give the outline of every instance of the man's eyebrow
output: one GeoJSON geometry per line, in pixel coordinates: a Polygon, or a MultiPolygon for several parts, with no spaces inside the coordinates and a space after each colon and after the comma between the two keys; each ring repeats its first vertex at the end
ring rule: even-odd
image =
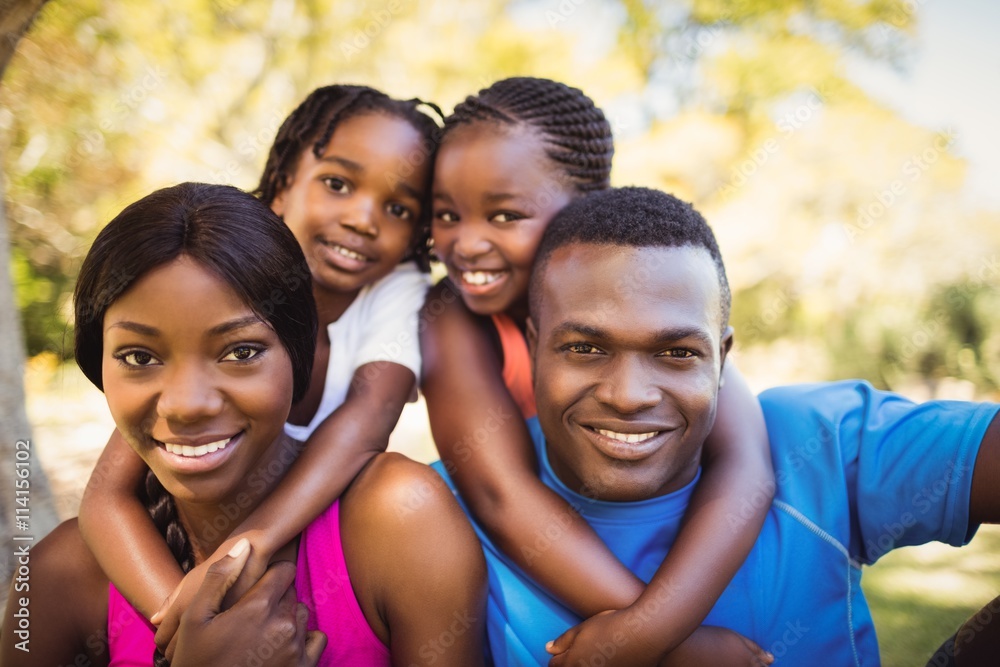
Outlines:
{"type": "Polygon", "coordinates": [[[145,336],[152,337],[156,337],[160,335],[160,331],[153,327],[135,322],[129,321],[119,321],[112,324],[108,327],[109,329],[120,328],[145,336]]]}
{"type": "Polygon", "coordinates": [[[226,334],[239,329],[260,324],[261,325],[267,326],[260,318],[254,315],[247,316],[238,318],[222,323],[211,328],[207,332],[209,336],[218,336],[226,334]]]}
{"type": "MultiPolygon", "coordinates": [[[[693,338],[706,345],[713,345],[713,339],[703,328],[693,327],[672,327],[659,330],[655,333],[653,338],[658,344],[675,342],[690,338],[693,338]]],[[[610,337],[610,332],[598,326],[571,321],[565,321],[553,328],[552,336],[575,334],[594,339],[606,339],[610,337]]]]}
{"type": "Polygon", "coordinates": [[[706,345],[713,345],[712,337],[704,329],[697,327],[675,327],[659,330],[656,335],[657,340],[663,342],[674,342],[689,338],[693,338],[706,345]]]}
{"type": "Polygon", "coordinates": [[[603,339],[607,337],[607,331],[595,326],[572,321],[565,321],[556,326],[553,330],[552,335],[559,336],[571,334],[575,334],[594,339],[603,339]]]}

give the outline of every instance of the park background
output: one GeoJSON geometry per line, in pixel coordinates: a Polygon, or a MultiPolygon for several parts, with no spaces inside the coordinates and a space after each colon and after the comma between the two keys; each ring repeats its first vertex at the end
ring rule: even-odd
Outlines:
{"type": "MultiPolygon", "coordinates": [[[[431,99],[448,111],[466,95],[510,75],[545,76],[582,88],[607,112],[617,140],[612,183],[659,187],[695,203],[717,231],[734,293],[735,358],[756,390],[788,382],[860,377],[920,400],[931,398],[1000,400],[1000,137],[995,115],[1000,96],[1000,5],[984,0],[671,0],[408,1],[237,0],[83,0],[48,2],[20,41],[3,35],[14,53],[0,83],[0,151],[9,249],[0,247],[0,262],[13,281],[14,314],[3,318],[2,349],[24,366],[4,377],[1,452],[13,470],[13,440],[32,438],[35,530],[74,514],[89,471],[111,428],[103,398],[72,365],[71,291],[80,262],[95,235],[124,205],[159,187],[190,179],[254,188],[276,130],[286,115],[314,87],[337,82],[368,83],[397,97],[431,99]]],[[[1000,532],[985,529],[968,550],[933,545],[891,553],[865,575],[886,665],[918,665],[968,614],[1000,592],[1000,532]]],[[[421,403],[408,408],[390,446],[422,460],[434,458],[421,403]]],[[[3,542],[9,546],[14,496],[7,469],[0,476],[3,542]]],[[[41,0],[5,1],[2,28],[20,5],[34,12],[41,0]]],[[[6,577],[13,566],[5,551],[0,560],[6,577]]]]}

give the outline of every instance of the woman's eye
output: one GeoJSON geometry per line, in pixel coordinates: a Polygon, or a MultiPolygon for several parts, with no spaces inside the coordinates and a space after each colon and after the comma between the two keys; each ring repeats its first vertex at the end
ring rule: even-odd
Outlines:
{"type": "Polygon", "coordinates": [[[596,347],[592,345],[584,343],[575,343],[573,344],[567,345],[565,349],[576,354],[583,354],[587,355],[600,353],[600,350],[596,347]]]}
{"type": "Polygon", "coordinates": [[[243,361],[247,361],[257,356],[262,351],[258,348],[244,345],[233,348],[222,360],[243,361]]]}
{"type": "Polygon", "coordinates": [[[335,177],[324,177],[322,181],[327,188],[332,191],[340,194],[344,194],[348,192],[348,184],[342,179],[335,177]]]}
{"type": "Polygon", "coordinates": [[[444,223],[454,223],[458,221],[457,215],[450,211],[440,211],[435,214],[435,218],[440,221],[444,223]]]}
{"type": "Polygon", "coordinates": [[[142,367],[158,365],[157,361],[150,353],[142,351],[132,351],[116,355],[114,356],[125,365],[132,367],[142,367]]]}
{"type": "Polygon", "coordinates": [[[404,220],[410,220],[414,217],[412,211],[407,207],[403,205],[395,203],[391,203],[387,207],[389,214],[397,218],[404,220]]]}

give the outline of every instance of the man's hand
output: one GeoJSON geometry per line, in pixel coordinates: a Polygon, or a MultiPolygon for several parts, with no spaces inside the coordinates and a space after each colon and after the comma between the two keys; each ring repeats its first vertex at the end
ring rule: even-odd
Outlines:
{"type": "MultiPolygon", "coordinates": [[[[166,650],[178,629],[182,616],[203,584],[210,567],[225,558],[245,539],[228,539],[205,561],[188,572],[149,620],[157,626],[156,643],[160,651],[166,655],[166,650]]],[[[243,564],[236,580],[230,585],[219,610],[226,610],[237,600],[244,596],[266,571],[272,554],[264,553],[257,549],[249,549],[249,556],[241,556],[243,564]]]]}
{"type": "Polygon", "coordinates": [[[275,563],[253,584],[249,591],[227,610],[222,612],[223,600],[243,571],[250,554],[249,542],[241,541],[228,555],[210,566],[186,610],[180,617],[175,634],[167,641],[157,633],[157,640],[167,644],[165,655],[174,667],[241,662],[254,655],[260,664],[275,667],[315,667],[327,642],[325,634],[317,631],[307,632],[308,610],[297,602],[292,584],[295,573],[295,564],[285,561],[275,563]]]}
{"type": "Polygon", "coordinates": [[[667,655],[641,630],[650,624],[637,618],[629,609],[617,611],[605,611],[570,629],[546,647],[553,656],[549,663],[549,667],[566,667],[579,664],[589,664],[594,656],[600,654],[603,658],[601,664],[611,667],[672,667],[676,666],[697,667],[764,667],[773,663],[773,657],[750,640],[730,630],[711,626],[701,626],[687,639],[667,655]]]}

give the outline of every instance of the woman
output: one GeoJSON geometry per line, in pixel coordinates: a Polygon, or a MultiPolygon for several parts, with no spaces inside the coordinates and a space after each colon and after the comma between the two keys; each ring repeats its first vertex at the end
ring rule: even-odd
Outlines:
{"type": "MultiPolygon", "coordinates": [[[[302,279],[304,258],[294,236],[264,204],[235,188],[188,183],[160,190],[127,207],[99,235],[84,262],[75,294],[77,360],[87,377],[105,392],[117,428],[150,469],[146,482],[147,508],[184,570],[203,562],[278,483],[302,447],[282,432],[291,405],[308,387],[316,332],[316,311],[308,281],[302,279]]],[[[456,503],[431,470],[397,455],[382,454],[364,468],[345,494],[274,558],[295,562],[295,573],[289,564],[276,564],[226,611],[225,596],[250,552],[242,541],[213,569],[183,618],[166,654],[173,664],[407,665],[431,659],[440,666],[481,664],[486,573],[479,544],[456,503]]],[[[152,664],[154,630],[115,590],[79,537],[74,520],[64,524],[32,550],[31,653],[17,649],[16,618],[5,616],[0,655],[4,665],[152,664]]]]}

